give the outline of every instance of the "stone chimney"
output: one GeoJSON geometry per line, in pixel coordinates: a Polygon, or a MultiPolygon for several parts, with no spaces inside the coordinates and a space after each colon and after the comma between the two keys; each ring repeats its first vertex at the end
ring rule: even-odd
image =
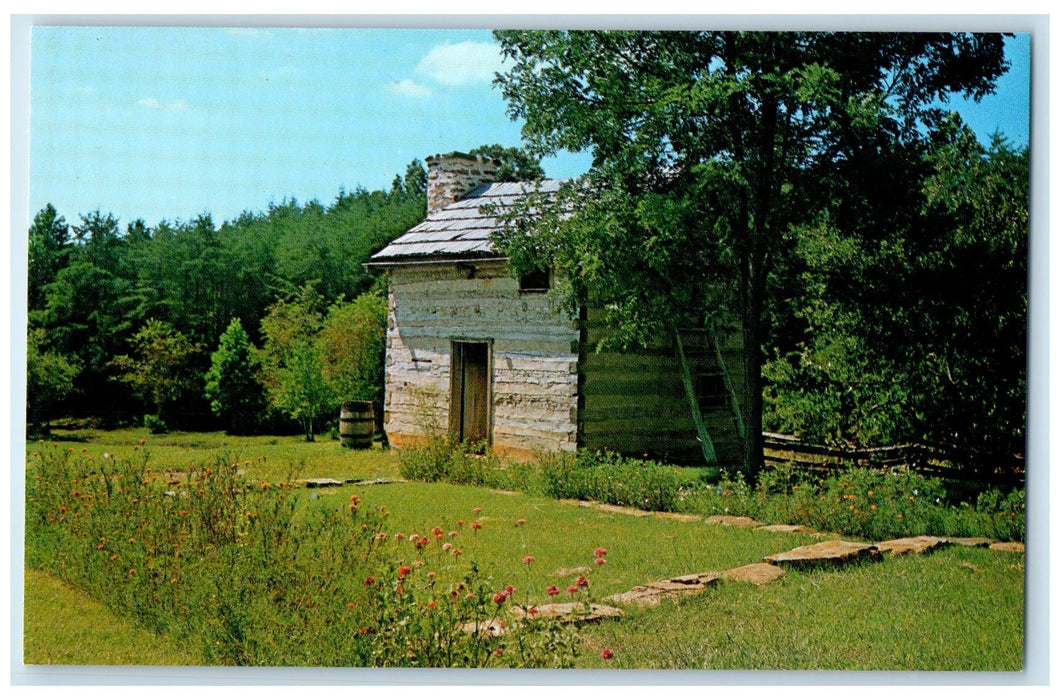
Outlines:
{"type": "Polygon", "coordinates": [[[456,201],[481,184],[494,182],[499,163],[488,157],[476,156],[458,152],[426,157],[427,173],[427,212],[428,216],[456,201]]]}

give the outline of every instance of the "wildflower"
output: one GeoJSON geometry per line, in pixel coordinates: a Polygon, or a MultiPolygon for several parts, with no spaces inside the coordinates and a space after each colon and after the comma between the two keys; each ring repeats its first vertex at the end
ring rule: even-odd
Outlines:
{"type": "Polygon", "coordinates": [[[364,581],[364,586],[369,586],[374,585],[375,581],[376,581],[374,577],[370,576],[368,576],[364,581]]]}
{"type": "Polygon", "coordinates": [[[504,603],[507,598],[507,595],[505,591],[501,591],[494,594],[493,598],[494,604],[500,605],[504,603]]]}
{"type": "Polygon", "coordinates": [[[431,531],[431,533],[437,537],[442,535],[443,531],[440,527],[434,527],[431,531]]]}
{"type": "Polygon", "coordinates": [[[550,596],[554,596],[559,594],[560,592],[559,588],[555,585],[551,585],[546,588],[546,594],[550,596]]]}
{"type": "Polygon", "coordinates": [[[349,510],[352,512],[356,512],[358,508],[358,506],[354,503],[350,503],[349,506],[349,510]]]}
{"type": "Polygon", "coordinates": [[[481,523],[478,521],[473,521],[471,524],[471,528],[474,530],[478,530],[481,529],[481,523]]]}
{"type": "Polygon", "coordinates": [[[454,548],[451,553],[454,556],[460,556],[462,553],[460,549],[456,548],[454,548]]]}
{"type": "Polygon", "coordinates": [[[459,519],[456,521],[456,525],[459,526],[463,526],[465,521],[463,519],[459,519]]]}
{"type": "Polygon", "coordinates": [[[498,657],[502,655],[504,652],[504,647],[498,647],[493,653],[493,655],[498,657]]]}
{"type": "Polygon", "coordinates": [[[455,531],[450,531],[447,535],[451,538],[456,537],[458,533],[455,531]]]}
{"type": "Polygon", "coordinates": [[[529,565],[530,564],[535,561],[534,557],[529,555],[522,558],[522,563],[529,565]]]}
{"type": "Polygon", "coordinates": [[[353,502],[353,504],[358,505],[361,501],[361,500],[356,494],[352,494],[350,498],[351,502],[353,502]]]}
{"type": "Polygon", "coordinates": [[[482,508],[480,507],[474,507],[472,511],[476,514],[478,514],[482,512],[482,508]]]}
{"type": "Polygon", "coordinates": [[[572,594],[577,593],[578,589],[577,585],[571,584],[573,585],[568,586],[566,590],[570,594],[572,594]]]}
{"type": "Polygon", "coordinates": [[[432,609],[436,607],[436,601],[432,600],[428,602],[427,607],[428,609],[432,609]]]}
{"type": "Polygon", "coordinates": [[[404,565],[399,568],[398,577],[403,579],[411,573],[411,566],[404,565]]]}
{"type": "Polygon", "coordinates": [[[602,650],[600,655],[602,659],[608,660],[614,657],[613,651],[609,648],[606,648],[602,650]]]}
{"type": "Polygon", "coordinates": [[[585,576],[579,576],[575,581],[575,585],[580,588],[583,587],[588,587],[589,583],[585,576]]]}
{"type": "Polygon", "coordinates": [[[400,532],[399,532],[394,535],[395,539],[399,541],[404,539],[405,537],[404,533],[400,532]]]}
{"type": "Polygon", "coordinates": [[[527,522],[525,518],[521,518],[516,520],[516,527],[521,526],[525,524],[527,522]]]}
{"type": "Polygon", "coordinates": [[[448,542],[447,542],[442,545],[442,550],[444,551],[448,551],[452,548],[452,544],[448,542]]]}
{"type": "Polygon", "coordinates": [[[594,557],[601,557],[605,556],[607,552],[607,548],[597,548],[594,552],[594,557]]]}
{"type": "Polygon", "coordinates": [[[382,532],[380,532],[375,535],[375,540],[380,541],[385,540],[387,537],[386,533],[382,532]]]}
{"type": "Polygon", "coordinates": [[[433,571],[429,571],[431,572],[428,572],[427,576],[429,579],[433,579],[436,577],[436,573],[433,571]]]}
{"type": "Polygon", "coordinates": [[[873,504],[870,506],[871,510],[876,510],[877,508],[878,507],[874,504],[873,504]]]}
{"type": "Polygon", "coordinates": [[[597,557],[593,562],[597,565],[602,565],[606,564],[606,559],[605,559],[601,557],[597,557]]]}
{"type": "Polygon", "coordinates": [[[504,589],[506,594],[510,595],[514,594],[516,590],[515,587],[509,584],[504,589]]]}
{"type": "Polygon", "coordinates": [[[353,602],[347,602],[346,607],[351,610],[356,608],[357,607],[357,603],[353,602]]]}

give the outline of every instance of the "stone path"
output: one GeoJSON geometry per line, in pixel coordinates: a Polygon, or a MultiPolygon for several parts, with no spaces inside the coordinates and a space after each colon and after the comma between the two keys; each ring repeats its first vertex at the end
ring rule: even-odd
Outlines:
{"type": "Polygon", "coordinates": [[[320,477],[303,479],[302,481],[307,488],[316,488],[337,487],[347,485],[381,485],[395,483],[407,483],[402,479],[374,478],[371,479],[349,478],[342,480],[332,478],[320,477]]]}

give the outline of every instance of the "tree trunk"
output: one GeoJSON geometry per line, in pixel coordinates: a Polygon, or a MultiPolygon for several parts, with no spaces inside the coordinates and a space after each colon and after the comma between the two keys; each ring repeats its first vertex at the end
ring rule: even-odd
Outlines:
{"type": "Polygon", "coordinates": [[[675,347],[687,400],[688,400],[693,423],[696,429],[704,460],[707,465],[717,465],[717,457],[713,442],[703,420],[697,396],[679,333],[675,326],[673,333],[675,347]]]}

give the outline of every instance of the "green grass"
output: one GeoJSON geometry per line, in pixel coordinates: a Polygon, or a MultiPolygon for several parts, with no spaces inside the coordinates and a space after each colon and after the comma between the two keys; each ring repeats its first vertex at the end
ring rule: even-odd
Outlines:
{"type": "MultiPolygon", "coordinates": [[[[905,557],[836,571],[794,572],[765,587],[726,582],[702,595],[648,609],[629,608],[623,620],[584,628],[578,666],[596,668],[772,669],[1019,670],[1023,660],[1023,555],[953,547],[930,555],[905,557]],[[614,659],[600,659],[602,648],[614,649],[614,659]]],[[[440,584],[458,576],[463,565],[474,561],[498,589],[509,583],[517,588],[516,602],[546,602],[546,586],[566,587],[578,574],[569,570],[586,567],[593,597],[601,598],[662,577],[731,568],[816,540],[808,537],[608,512],[541,497],[449,484],[415,482],[297,491],[299,518],[345,506],[356,493],[362,500],[360,509],[389,513],[381,526],[394,559],[436,572],[440,584]],[[427,535],[436,527],[458,533],[417,549],[406,540],[397,543],[396,533],[427,535]],[[444,541],[464,551],[460,561],[441,550],[444,541]],[[606,565],[593,565],[593,549],[606,547],[606,565]]],[[[383,450],[351,451],[328,439],[309,444],[296,437],[232,438],[219,433],[152,436],[141,430],[55,434],[58,444],[95,455],[113,451],[124,457],[146,448],[153,468],[183,471],[219,458],[240,462],[252,480],[283,480],[294,464],[302,476],[364,477],[397,475],[397,459],[383,450]]],[[[133,639],[131,631],[111,632],[112,615],[105,609],[50,614],[61,606],[39,594],[39,573],[27,573],[27,662],[31,648],[37,663],[195,663],[165,651],[165,637],[146,642],[133,639]],[[66,642],[64,626],[73,618],[90,621],[77,632],[86,641],[66,642]],[[139,660],[135,654],[151,650],[176,660],[139,660]]],[[[28,454],[41,447],[30,442],[28,454]]]]}
{"type": "Polygon", "coordinates": [[[24,662],[28,665],[196,665],[198,661],[196,657],[179,647],[166,637],[152,634],[115,615],[100,603],[74,588],[41,571],[29,569],[25,573],[24,604],[24,662]]]}
{"type": "Polygon", "coordinates": [[[784,578],[762,587],[730,582],[679,603],[667,603],[655,608],[629,611],[622,621],[585,629],[583,666],[597,668],[803,670],[1012,671],[1022,669],[1023,585],[1022,555],[953,546],[933,554],[895,558],[836,571],[789,572],[784,578]],[[615,657],[605,661],[598,656],[602,648],[612,648],[615,657]]]}
{"type": "MultiPolygon", "coordinates": [[[[293,473],[296,478],[324,477],[335,478],[359,478],[392,477],[397,475],[397,462],[391,453],[380,448],[378,444],[367,450],[354,450],[342,447],[339,441],[319,435],[313,443],[307,443],[302,436],[230,436],[222,432],[202,433],[172,432],[156,436],[142,428],[127,428],[109,431],[93,430],[53,430],[50,440],[77,452],[83,451],[97,457],[107,452],[130,456],[135,448],[147,450],[153,469],[185,472],[194,467],[213,464],[219,459],[238,464],[256,479],[281,480],[293,473]]],[[[27,456],[40,447],[39,442],[29,442],[27,446],[27,456]]]]}

